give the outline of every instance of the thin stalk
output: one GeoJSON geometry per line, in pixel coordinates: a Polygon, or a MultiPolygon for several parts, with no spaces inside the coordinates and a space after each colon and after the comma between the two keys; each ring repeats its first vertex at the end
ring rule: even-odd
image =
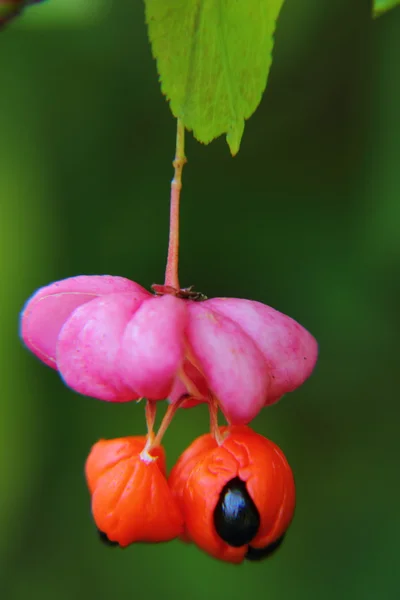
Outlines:
{"type": "Polygon", "coordinates": [[[154,439],[154,426],[156,417],[156,413],[157,409],[156,402],[146,399],[145,411],[146,423],[147,425],[148,439],[154,439]]]}
{"type": "Polygon", "coordinates": [[[169,239],[168,254],[165,278],[165,286],[169,286],[178,291],[180,288],[178,274],[179,250],[179,216],[180,194],[182,187],[182,172],[184,164],[187,162],[184,146],[185,140],[185,129],[181,120],[177,119],[176,151],[173,163],[174,171],[174,177],[171,183],[170,212],[170,222],[169,239]]]}
{"type": "Polygon", "coordinates": [[[156,435],[151,438],[153,439],[148,438],[146,445],[141,454],[142,459],[148,462],[155,459],[149,455],[151,449],[156,447],[160,445],[165,434],[176,412],[180,406],[184,399],[178,401],[171,405],[169,405],[158,430],[156,435]]]}
{"type": "Polygon", "coordinates": [[[212,396],[209,401],[208,406],[209,404],[210,427],[210,431],[219,446],[221,446],[227,434],[221,434],[221,432],[218,423],[218,411],[219,409],[217,400],[212,396]]]}

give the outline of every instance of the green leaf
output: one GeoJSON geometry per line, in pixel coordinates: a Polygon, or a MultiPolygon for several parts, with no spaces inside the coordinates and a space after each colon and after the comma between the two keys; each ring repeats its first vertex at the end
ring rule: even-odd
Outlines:
{"type": "Polygon", "coordinates": [[[374,4],[373,9],[374,16],[378,16],[400,4],[400,0],[374,0],[374,4]]]}
{"type": "Polygon", "coordinates": [[[260,102],[265,89],[272,60],[273,38],[277,19],[284,0],[145,0],[147,23],[153,54],[157,61],[162,91],[170,101],[170,107],[174,116],[181,119],[187,129],[192,130],[198,141],[207,144],[222,134],[227,134],[227,141],[233,156],[238,152],[246,120],[253,114],[260,102]]]}

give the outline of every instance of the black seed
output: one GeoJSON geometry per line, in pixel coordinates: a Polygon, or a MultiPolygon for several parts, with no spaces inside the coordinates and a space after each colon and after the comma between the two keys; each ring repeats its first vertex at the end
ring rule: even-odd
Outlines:
{"type": "Polygon", "coordinates": [[[103,543],[108,546],[117,546],[119,545],[118,542],[110,541],[106,534],[98,529],[98,534],[101,541],[103,543]]]}
{"type": "Polygon", "coordinates": [[[245,482],[238,478],[234,478],[225,485],[221,492],[220,497],[214,512],[214,525],[218,534],[225,542],[234,547],[240,547],[250,542],[256,535],[260,525],[260,517],[257,509],[246,488],[245,482]]]}
{"type": "Polygon", "coordinates": [[[251,561],[259,561],[269,557],[278,549],[284,540],[285,534],[284,534],[274,542],[270,544],[264,548],[253,548],[250,546],[244,558],[251,561]]]}

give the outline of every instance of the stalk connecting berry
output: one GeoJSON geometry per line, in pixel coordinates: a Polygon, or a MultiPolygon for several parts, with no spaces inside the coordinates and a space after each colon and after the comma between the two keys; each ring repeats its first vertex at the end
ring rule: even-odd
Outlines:
{"type": "Polygon", "coordinates": [[[171,187],[170,237],[164,285],[153,285],[151,293],[135,282],[116,276],[76,276],[42,287],[26,303],[21,316],[21,335],[25,344],[42,362],[58,371],[66,385],[78,393],[111,402],[137,401],[146,397],[147,436],[97,442],[92,449],[86,464],[86,476],[91,497],[93,518],[103,541],[124,547],[136,542],[162,542],[178,537],[195,543],[215,558],[234,563],[265,558],[278,548],[294,514],[295,491],[292,473],[284,456],[276,445],[246,427],[263,407],[277,402],[283,395],[296,389],[311,375],[317,359],[318,348],[315,338],[293,319],[260,302],[233,298],[207,298],[190,288],[181,288],[178,280],[179,210],[182,169],[186,161],[184,150],[184,128],[178,120],[175,174],[171,187]],[[167,480],[164,451],[160,443],[178,407],[191,408],[200,403],[208,403],[211,419],[211,433],[197,439],[181,456],[167,480]],[[153,431],[156,403],[166,399],[170,406],[156,436],[153,431]],[[218,428],[218,410],[226,417],[228,428],[218,428]]]}

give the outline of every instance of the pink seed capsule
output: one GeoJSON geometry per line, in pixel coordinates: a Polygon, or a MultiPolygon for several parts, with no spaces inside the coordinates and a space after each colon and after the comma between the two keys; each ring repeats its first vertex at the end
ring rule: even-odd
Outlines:
{"type": "Polygon", "coordinates": [[[28,348],[46,364],[58,370],[66,384],[79,393],[106,401],[123,402],[146,397],[151,400],[168,400],[173,403],[185,396],[191,406],[215,398],[230,424],[247,424],[267,405],[277,402],[283,395],[296,389],[311,375],[317,359],[318,347],[315,338],[293,319],[262,303],[250,300],[230,298],[206,299],[202,296],[166,289],[154,296],[138,284],[122,277],[102,276],[78,276],[54,283],[37,291],[27,303],[21,315],[21,336],[28,348]]]}

